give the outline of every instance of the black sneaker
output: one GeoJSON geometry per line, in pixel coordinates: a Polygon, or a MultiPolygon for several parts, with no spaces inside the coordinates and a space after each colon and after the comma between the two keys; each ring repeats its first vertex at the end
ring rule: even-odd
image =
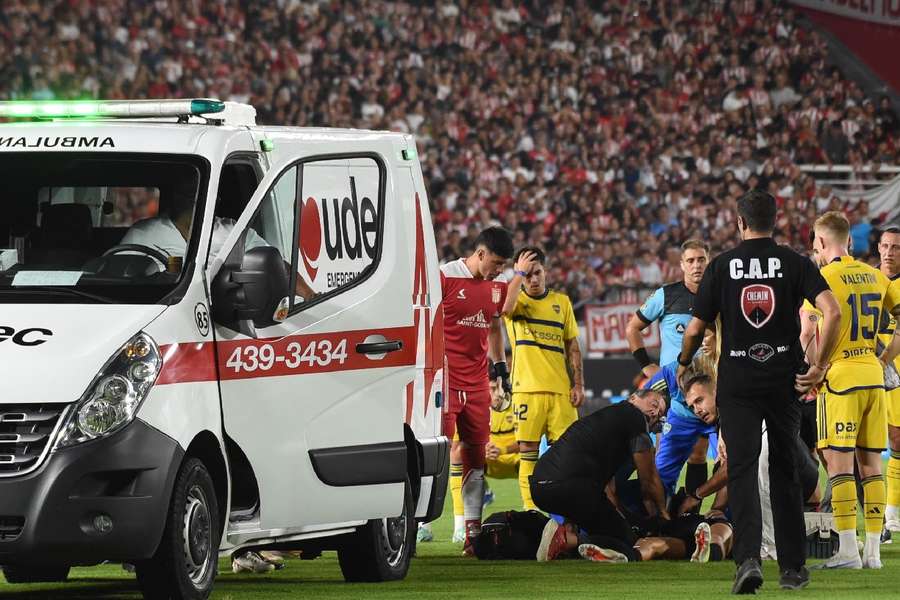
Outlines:
{"type": "Polygon", "coordinates": [[[786,569],[781,572],[779,583],[782,589],[791,590],[798,590],[808,586],[810,579],[810,575],[808,570],[805,566],[798,569],[786,569]]]}
{"type": "Polygon", "coordinates": [[[888,528],[883,528],[880,540],[881,544],[892,544],[892,533],[888,528]]]}
{"type": "Polygon", "coordinates": [[[736,574],[734,583],[732,589],[732,594],[754,594],[763,585],[763,576],[759,559],[754,558],[750,558],[743,561],[738,568],[736,574]]]}

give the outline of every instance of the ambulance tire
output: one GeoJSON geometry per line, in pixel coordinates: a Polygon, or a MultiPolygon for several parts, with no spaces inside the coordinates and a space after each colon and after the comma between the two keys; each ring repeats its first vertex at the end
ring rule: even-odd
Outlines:
{"type": "Polygon", "coordinates": [[[146,600],[206,600],[210,595],[217,572],[218,554],[221,531],[216,494],[212,479],[203,462],[199,458],[190,457],[184,461],[176,478],[163,537],[155,554],[151,559],[135,564],[138,584],[146,600]]]}
{"type": "Polygon", "coordinates": [[[33,567],[11,566],[4,566],[2,569],[7,582],[11,584],[30,583],[57,582],[66,582],[70,569],[68,566],[55,567],[33,567]]]}
{"type": "Polygon", "coordinates": [[[359,529],[338,550],[339,564],[346,582],[374,582],[398,580],[405,578],[415,549],[416,535],[416,525],[414,517],[415,506],[413,501],[411,484],[407,478],[405,485],[405,496],[402,514],[396,518],[374,519],[359,529]]]}

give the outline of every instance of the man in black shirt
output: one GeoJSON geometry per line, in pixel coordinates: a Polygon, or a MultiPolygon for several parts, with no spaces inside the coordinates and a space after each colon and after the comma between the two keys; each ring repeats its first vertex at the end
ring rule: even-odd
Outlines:
{"type": "MultiPolygon", "coordinates": [[[[538,461],[530,481],[532,496],[537,506],[542,510],[562,516],[591,536],[604,536],[618,541],[617,549],[633,561],[640,559],[632,547],[635,538],[629,525],[607,496],[606,487],[620,468],[633,458],[645,502],[651,512],[667,519],[663,488],[654,464],[653,446],[648,431],[656,430],[667,409],[666,402],[658,392],[651,390],[638,390],[627,401],[607,407],[577,421],[562,435],[538,461]]],[[[567,546],[565,537],[575,535],[572,530],[551,520],[546,526],[537,560],[551,560],[567,546]]]]}
{"type": "Polygon", "coordinates": [[[800,408],[794,385],[806,389],[822,380],[827,366],[821,357],[830,356],[836,342],[841,310],[825,281],[811,261],[772,240],[777,209],[774,197],[760,190],[752,190],[739,198],[737,226],[743,241],[738,247],[715,258],[706,271],[695,299],[693,317],[684,336],[679,365],[688,365],[701,342],[707,324],[719,318],[721,347],[718,371],[717,403],[723,436],[728,446],[728,490],[735,527],[734,557],[738,567],[732,593],[753,593],[763,584],[760,565],[761,521],[758,480],[758,461],[761,445],[762,421],[766,423],[771,460],[769,466],[776,543],[782,588],[797,589],[808,584],[809,575],[804,565],[806,540],[801,491],[798,475],[799,457],[795,440],[799,434],[800,408]],[[805,297],[824,314],[818,357],[804,374],[798,375],[804,362],[799,340],[799,309],[805,297]]]}

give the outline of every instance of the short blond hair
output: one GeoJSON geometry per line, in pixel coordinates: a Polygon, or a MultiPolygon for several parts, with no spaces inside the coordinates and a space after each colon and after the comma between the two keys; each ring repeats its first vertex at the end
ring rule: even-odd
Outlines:
{"type": "Polygon", "coordinates": [[[708,256],[709,252],[709,247],[707,243],[699,239],[694,238],[686,240],[681,246],[681,250],[682,254],[688,250],[694,249],[703,250],[708,256]]]}
{"type": "Polygon", "coordinates": [[[814,230],[819,231],[827,231],[834,241],[843,242],[849,239],[850,231],[850,225],[848,220],[842,212],[838,211],[829,211],[817,218],[814,224],[814,230]]]}

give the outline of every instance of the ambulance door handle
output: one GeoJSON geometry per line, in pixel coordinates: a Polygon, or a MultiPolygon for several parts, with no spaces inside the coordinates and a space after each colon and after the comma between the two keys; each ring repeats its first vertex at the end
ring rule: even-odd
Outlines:
{"type": "Polygon", "coordinates": [[[356,351],[361,354],[384,354],[401,350],[403,346],[402,341],[398,340],[391,340],[389,341],[366,343],[358,343],[356,346],[356,351]]]}

